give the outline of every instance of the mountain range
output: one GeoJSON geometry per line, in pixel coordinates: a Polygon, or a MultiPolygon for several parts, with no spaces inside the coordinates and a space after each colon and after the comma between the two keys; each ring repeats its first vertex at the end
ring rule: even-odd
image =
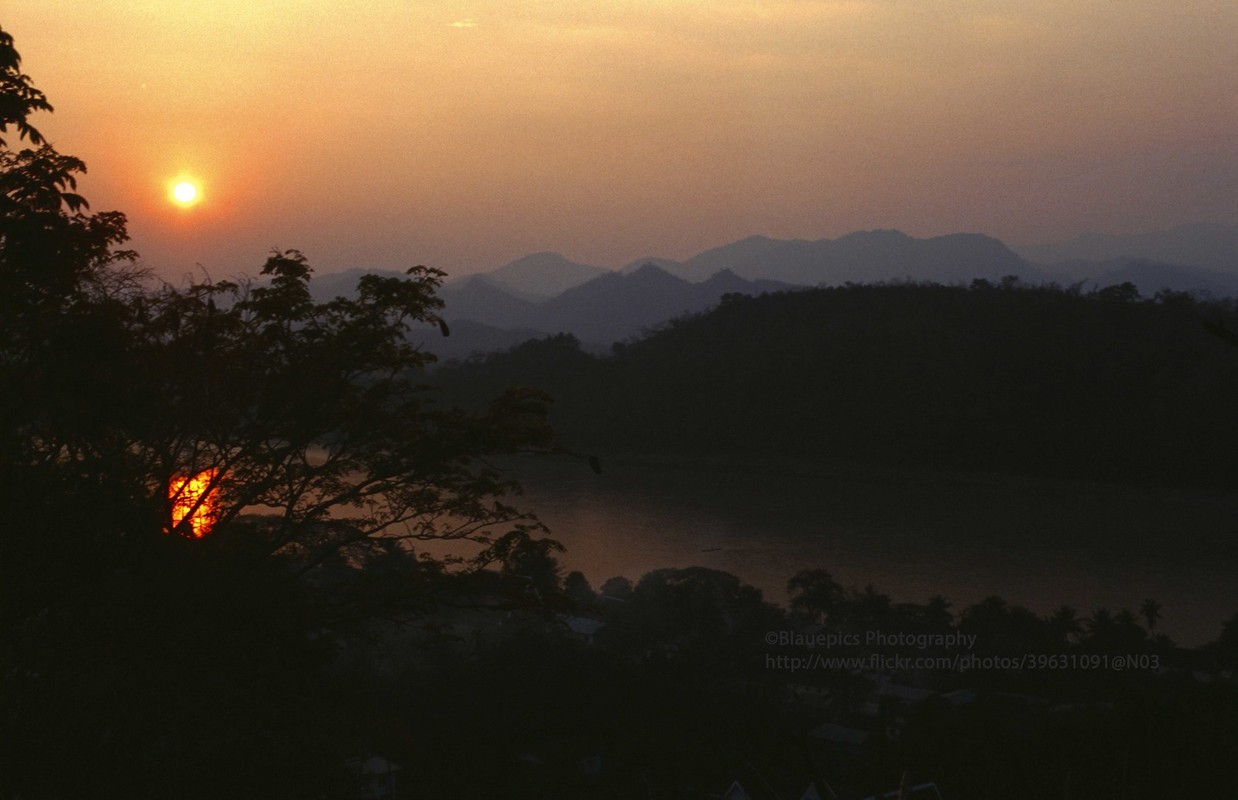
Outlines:
{"type": "Polygon", "coordinates": [[[1087,233],[1067,242],[1024,246],[1014,248],[1024,259],[1041,264],[1058,264],[1066,262],[1105,262],[1136,259],[1232,273],[1238,272],[1238,225],[1195,224],[1154,232],[1130,235],[1087,233]]]}
{"type": "Polygon", "coordinates": [[[777,280],[792,284],[809,286],[905,280],[928,280],[945,283],[966,282],[976,278],[999,279],[1006,275],[1015,275],[1023,280],[1042,277],[1028,263],[996,239],[979,234],[955,234],[919,240],[897,230],[875,230],[849,234],[837,239],[807,240],[782,240],[753,236],[725,246],[706,251],[679,264],[663,266],[669,271],[688,280],[700,281],[722,269],[727,269],[744,278],[777,280]]]}
{"type": "Polygon", "coordinates": [[[652,264],[647,264],[629,273],[607,271],[603,275],[572,287],[551,298],[540,301],[530,301],[510,294],[487,276],[476,276],[444,286],[440,294],[446,305],[444,315],[448,320],[482,321],[497,328],[532,329],[549,333],[570,332],[594,350],[605,349],[612,343],[638,334],[642,331],[679,315],[703,311],[717,304],[724,294],[733,293],[753,295],[797,288],[792,284],[766,280],[746,280],[725,269],[700,282],[688,281],[652,264]]]}
{"type": "MultiPolygon", "coordinates": [[[[782,240],[755,235],[702,253],[683,261],[658,258],[643,259],[616,270],[577,263],[557,253],[533,253],[489,272],[447,280],[440,292],[453,335],[449,340],[427,333],[423,344],[444,359],[510,347],[528,339],[567,331],[580,339],[587,350],[604,353],[613,342],[630,338],[678,316],[707,310],[729,293],[754,295],[811,286],[910,281],[960,285],[979,279],[996,282],[1010,275],[1026,283],[1055,283],[1093,288],[1130,282],[1146,297],[1162,289],[1203,292],[1225,296],[1238,294],[1238,227],[1199,225],[1128,237],[1088,234],[1070,242],[1010,248],[993,237],[969,232],[921,239],[892,229],[855,232],[832,240],[782,240]]],[[[362,270],[319,276],[310,286],[317,300],[351,292],[362,270]]]]}

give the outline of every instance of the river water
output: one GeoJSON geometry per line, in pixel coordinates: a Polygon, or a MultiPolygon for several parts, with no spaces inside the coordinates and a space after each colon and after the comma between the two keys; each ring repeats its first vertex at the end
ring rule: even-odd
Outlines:
{"type": "Polygon", "coordinates": [[[582,570],[596,588],[609,577],[622,575],[634,580],[654,568],[700,565],[730,572],[763,590],[766,599],[785,606],[787,579],[803,568],[826,568],[845,586],[873,585],[897,602],[921,602],[938,593],[951,600],[955,612],[994,593],[1042,614],[1068,603],[1084,616],[1101,607],[1136,610],[1149,597],[1163,604],[1163,617],[1156,627],[1182,645],[1194,646],[1218,637],[1223,621],[1238,612],[1238,495],[969,475],[861,472],[786,462],[748,463],[640,458],[607,458],[598,476],[581,460],[529,456],[504,464],[526,487],[519,505],[536,513],[567,548],[560,560],[566,570],[582,570]]]}

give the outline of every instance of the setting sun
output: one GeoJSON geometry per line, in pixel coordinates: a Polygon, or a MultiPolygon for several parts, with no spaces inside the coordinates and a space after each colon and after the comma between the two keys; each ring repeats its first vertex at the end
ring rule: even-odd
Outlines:
{"type": "Polygon", "coordinates": [[[195,204],[200,198],[200,192],[198,187],[195,183],[188,181],[178,181],[173,186],[171,190],[171,197],[173,201],[179,205],[186,207],[195,204]]]}
{"type": "Polygon", "coordinates": [[[216,481],[218,474],[217,469],[209,469],[192,476],[179,476],[169,483],[168,496],[172,502],[171,517],[171,530],[175,531],[188,516],[189,527],[186,533],[194,538],[201,538],[209,533],[218,520],[218,502],[216,481]]]}

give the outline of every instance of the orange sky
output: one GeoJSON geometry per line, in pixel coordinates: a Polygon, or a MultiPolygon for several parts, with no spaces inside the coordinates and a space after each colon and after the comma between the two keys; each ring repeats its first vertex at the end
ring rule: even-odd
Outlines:
{"type": "Polygon", "coordinates": [[[978,230],[1014,243],[1065,239],[1085,230],[1124,233],[1194,222],[1236,222],[1238,191],[1238,4],[1230,0],[789,0],[619,0],[595,3],[404,0],[5,0],[0,24],[15,37],[25,69],[57,109],[35,122],[61,151],[84,158],[91,171],[81,186],[95,210],[124,210],[144,263],[173,278],[201,264],[215,279],[257,270],[272,246],[302,249],[320,273],[353,267],[439,266],[454,274],[490,269],[530,252],[554,249],[577,261],[615,267],[648,255],[682,258],[753,233],[813,239],[876,227],[896,227],[918,236],[978,230]],[[204,200],[188,211],[167,202],[168,183],[182,174],[200,179],[204,200]]]}

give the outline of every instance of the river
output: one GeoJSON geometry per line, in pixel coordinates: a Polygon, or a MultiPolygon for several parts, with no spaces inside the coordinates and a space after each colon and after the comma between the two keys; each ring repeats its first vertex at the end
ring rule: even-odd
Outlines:
{"type": "Polygon", "coordinates": [[[606,458],[599,476],[581,460],[527,456],[504,464],[527,490],[518,504],[536,513],[567,549],[560,559],[565,570],[581,570],[596,588],[609,577],[622,575],[634,580],[654,568],[700,565],[730,572],[761,589],[768,600],[785,605],[787,579],[803,568],[826,568],[846,587],[872,584],[897,602],[922,602],[939,593],[951,601],[955,612],[992,594],[1044,614],[1063,604],[1073,605],[1082,617],[1101,607],[1137,610],[1146,598],[1163,604],[1163,617],[1155,629],[1190,647],[1216,638],[1224,621],[1238,612],[1238,537],[1234,537],[1238,495],[992,476],[842,470],[789,462],[750,463],[638,457],[606,458]]]}

